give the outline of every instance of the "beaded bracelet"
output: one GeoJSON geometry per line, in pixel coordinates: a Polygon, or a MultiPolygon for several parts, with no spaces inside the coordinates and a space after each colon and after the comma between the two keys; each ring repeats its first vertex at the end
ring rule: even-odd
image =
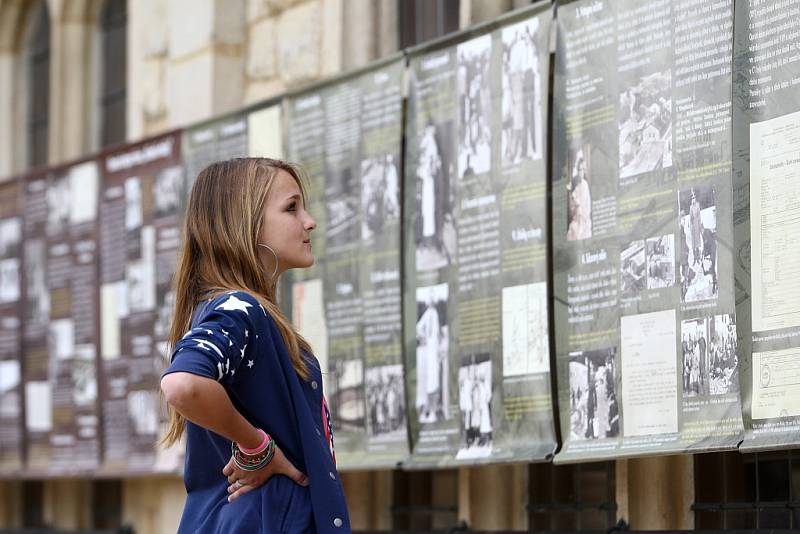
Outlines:
{"type": "Polygon", "coordinates": [[[256,471],[268,465],[274,456],[276,444],[274,440],[267,435],[266,443],[261,451],[255,454],[247,454],[234,442],[232,442],[232,456],[237,467],[245,471],[256,471]]]}

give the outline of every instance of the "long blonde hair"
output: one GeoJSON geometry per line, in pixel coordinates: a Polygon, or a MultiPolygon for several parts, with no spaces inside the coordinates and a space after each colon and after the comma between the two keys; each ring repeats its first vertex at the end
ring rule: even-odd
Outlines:
{"type": "MultiPolygon", "coordinates": [[[[299,168],[287,162],[265,158],[238,158],[211,164],[199,174],[192,188],[184,219],[182,247],[174,279],[175,303],[168,340],[170,354],[189,328],[196,306],[203,301],[228,291],[245,291],[257,299],[274,320],[286,344],[294,369],[302,379],[307,380],[309,376],[308,365],[301,351],[310,351],[310,346],[294,328],[276,304],[276,280],[262,267],[256,246],[264,223],[262,213],[278,172],[285,171],[295,179],[305,202],[306,196],[299,168]]],[[[169,406],[169,427],[160,444],[170,446],[180,439],[185,429],[185,418],[169,406]]]]}

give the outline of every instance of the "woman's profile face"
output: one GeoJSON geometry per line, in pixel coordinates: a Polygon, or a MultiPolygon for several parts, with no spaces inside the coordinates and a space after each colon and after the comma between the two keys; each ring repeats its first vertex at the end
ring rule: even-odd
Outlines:
{"type": "MultiPolygon", "coordinates": [[[[259,243],[267,245],[274,251],[279,260],[277,274],[292,268],[302,268],[311,266],[314,262],[314,258],[309,234],[316,228],[316,222],[305,209],[300,188],[296,180],[287,171],[279,170],[266,201],[262,215],[263,224],[259,236],[259,243]]],[[[275,256],[264,247],[258,247],[260,259],[265,270],[270,273],[275,270],[275,256]]]]}

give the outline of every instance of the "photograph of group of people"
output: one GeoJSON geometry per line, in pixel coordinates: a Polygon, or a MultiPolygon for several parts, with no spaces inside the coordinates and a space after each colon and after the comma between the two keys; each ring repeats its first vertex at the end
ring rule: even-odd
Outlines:
{"type": "Polygon", "coordinates": [[[454,263],[456,252],[456,230],[453,215],[454,192],[450,184],[453,168],[450,141],[452,137],[452,122],[438,124],[431,123],[423,127],[417,138],[416,183],[416,211],[417,215],[415,229],[416,259],[416,267],[418,271],[426,271],[435,270],[454,263]]]}
{"type": "Polygon", "coordinates": [[[672,233],[640,240],[636,240],[629,243],[620,253],[620,292],[623,297],[634,297],[646,289],[658,289],[672,286],[675,282],[675,261],[674,238],[672,233]]]}
{"type": "Polygon", "coordinates": [[[619,408],[616,396],[616,347],[570,353],[569,361],[570,413],[570,437],[577,440],[608,438],[618,436],[620,427],[619,408]]]}
{"type": "Polygon", "coordinates": [[[705,184],[679,192],[680,262],[681,298],[682,302],[694,302],[714,298],[718,295],[717,274],[717,247],[715,190],[713,184],[705,184]]]}
{"type": "Polygon", "coordinates": [[[739,392],[738,360],[736,349],[736,329],[734,317],[730,314],[719,315],[682,321],[681,326],[682,350],[683,359],[682,374],[683,397],[718,395],[739,392]]]}
{"type": "Polygon", "coordinates": [[[417,314],[416,333],[417,344],[416,349],[416,400],[415,404],[419,423],[432,423],[449,419],[449,398],[447,384],[448,370],[449,328],[447,315],[448,285],[445,283],[416,289],[417,314]]]}
{"type": "Polygon", "coordinates": [[[360,229],[358,224],[359,194],[356,185],[353,181],[352,171],[350,167],[336,169],[327,169],[326,174],[325,200],[327,217],[326,221],[325,234],[326,243],[330,247],[342,246],[357,240],[360,229]]]}
{"type": "Polygon", "coordinates": [[[400,220],[400,185],[397,159],[393,154],[388,154],[365,159],[361,163],[361,206],[362,212],[361,237],[366,240],[377,234],[381,234],[386,224],[395,223],[400,220]]]}
{"type": "Polygon", "coordinates": [[[486,353],[463,355],[459,372],[459,403],[462,445],[456,456],[457,459],[463,459],[485,457],[490,455],[492,450],[492,368],[491,355],[486,353]]]}
{"type": "Polygon", "coordinates": [[[366,372],[366,395],[368,416],[367,425],[368,436],[375,438],[382,437],[396,437],[404,439],[406,432],[406,411],[404,397],[403,365],[397,364],[369,368],[366,372]]]}
{"type": "Polygon", "coordinates": [[[503,47],[502,66],[502,117],[501,150],[503,165],[515,165],[526,159],[541,159],[543,154],[542,129],[542,93],[537,42],[539,26],[539,18],[532,19],[503,28],[502,37],[503,47]]]}
{"type": "Polygon", "coordinates": [[[459,125],[458,150],[458,178],[489,172],[491,166],[491,94],[489,80],[489,72],[491,53],[491,35],[485,35],[459,45],[457,49],[458,67],[459,125]]]}
{"type": "Polygon", "coordinates": [[[619,177],[624,178],[661,168],[668,168],[672,166],[672,104],[671,70],[650,74],[636,79],[634,83],[620,93],[618,122],[619,130],[619,177]]]}
{"type": "Polygon", "coordinates": [[[327,398],[330,403],[330,407],[334,428],[346,431],[352,431],[356,432],[365,428],[365,407],[364,368],[362,359],[344,359],[339,358],[329,360],[329,374],[326,386],[328,391],[327,398]]]}

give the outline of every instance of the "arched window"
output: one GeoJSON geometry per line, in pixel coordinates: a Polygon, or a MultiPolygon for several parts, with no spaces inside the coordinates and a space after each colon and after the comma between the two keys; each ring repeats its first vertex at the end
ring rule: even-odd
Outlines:
{"type": "Polygon", "coordinates": [[[101,66],[100,109],[101,118],[100,123],[101,130],[100,141],[102,146],[108,146],[124,142],[126,134],[126,111],[127,63],[126,59],[127,17],[126,0],[107,0],[101,13],[100,21],[102,54],[101,66]]]}
{"type": "Polygon", "coordinates": [[[28,165],[32,167],[47,164],[48,154],[49,112],[50,54],[50,20],[45,2],[40,2],[34,15],[33,30],[30,34],[30,40],[28,44],[29,83],[30,97],[28,109],[28,165]]]}

